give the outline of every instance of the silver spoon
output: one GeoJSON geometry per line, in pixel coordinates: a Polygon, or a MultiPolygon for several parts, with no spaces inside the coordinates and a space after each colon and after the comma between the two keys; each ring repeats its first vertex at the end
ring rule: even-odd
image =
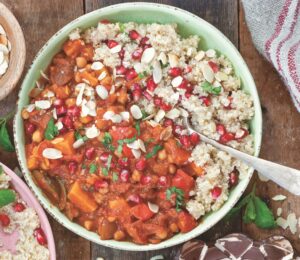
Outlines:
{"type": "Polygon", "coordinates": [[[189,118],[184,117],[184,123],[190,133],[197,133],[200,137],[203,142],[210,144],[215,147],[230,154],[231,155],[257,170],[258,172],[274,182],[288,191],[296,195],[300,196],[300,172],[299,170],[288,167],[272,162],[262,159],[256,157],[222,144],[205,136],[192,128],[189,122],[189,118]]]}

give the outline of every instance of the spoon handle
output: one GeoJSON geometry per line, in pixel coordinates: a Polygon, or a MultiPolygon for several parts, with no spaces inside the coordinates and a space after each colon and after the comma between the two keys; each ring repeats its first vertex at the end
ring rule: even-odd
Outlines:
{"type": "Polygon", "coordinates": [[[219,143],[197,132],[190,128],[189,130],[194,132],[198,134],[204,142],[208,143],[219,149],[224,151],[236,158],[239,159],[255,169],[261,174],[276,183],[280,186],[292,193],[299,196],[300,194],[300,172],[299,170],[288,167],[272,162],[247,154],[225,145],[219,143]]]}

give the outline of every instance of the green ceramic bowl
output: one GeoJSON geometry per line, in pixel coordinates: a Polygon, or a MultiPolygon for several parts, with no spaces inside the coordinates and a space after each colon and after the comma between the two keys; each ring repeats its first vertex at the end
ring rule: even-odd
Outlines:
{"type": "Polygon", "coordinates": [[[98,244],[118,249],[136,251],[145,251],[165,248],[179,244],[198,236],[208,230],[226,215],[242,195],[248,184],[254,170],[249,170],[247,175],[237,186],[231,193],[227,202],[217,211],[206,216],[198,227],[185,234],[179,234],[169,239],[158,244],[140,245],[128,242],[121,242],[110,240],[101,240],[96,233],[88,231],[79,225],[72,222],[54,206],[53,206],[34,183],[26,165],[25,149],[23,125],[21,114],[21,110],[29,101],[29,92],[34,86],[36,81],[40,75],[40,71],[46,68],[54,55],[58,52],[71,31],[78,27],[83,29],[96,25],[99,20],[106,19],[115,22],[125,22],[134,21],[140,23],[178,23],[179,33],[183,36],[187,36],[191,34],[198,34],[201,38],[201,47],[205,49],[209,48],[213,48],[224,54],[232,61],[237,75],[240,76],[244,89],[251,94],[254,100],[255,112],[255,116],[251,123],[251,128],[255,141],[255,155],[258,155],[260,148],[262,133],[262,119],[260,103],[255,84],[246,64],[242,57],[232,43],[218,30],[213,26],[200,18],[186,11],[171,6],[148,3],[125,3],[111,6],[97,10],[82,16],[68,24],[55,34],[43,47],[37,55],[23,82],[19,95],[18,108],[14,124],[14,131],[15,143],[19,162],[28,184],[44,207],[57,221],[70,230],[87,239],[98,244]]]}

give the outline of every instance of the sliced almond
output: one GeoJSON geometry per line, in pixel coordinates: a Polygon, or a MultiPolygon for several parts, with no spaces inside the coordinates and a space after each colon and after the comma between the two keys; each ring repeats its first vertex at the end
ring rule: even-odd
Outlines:
{"type": "Polygon", "coordinates": [[[83,99],[81,106],[81,116],[84,117],[88,115],[90,111],[90,110],[87,106],[87,104],[86,106],[87,102],[86,99],[83,99]]]}
{"type": "Polygon", "coordinates": [[[55,125],[59,131],[60,130],[63,128],[63,123],[60,121],[58,121],[55,125]]]}
{"type": "Polygon", "coordinates": [[[55,107],[52,112],[53,116],[53,117],[56,121],[58,117],[57,116],[57,112],[55,107]]]}
{"type": "Polygon", "coordinates": [[[206,64],[203,64],[202,69],[203,75],[206,80],[210,83],[212,83],[214,80],[214,73],[210,66],[206,64]]]}
{"type": "Polygon", "coordinates": [[[109,94],[107,90],[104,86],[100,85],[96,86],[96,91],[99,97],[104,100],[107,99],[109,94]]]}
{"type": "Polygon", "coordinates": [[[35,108],[35,104],[29,104],[26,109],[30,114],[32,111],[34,111],[35,108]]]}
{"type": "Polygon", "coordinates": [[[160,140],[167,141],[172,135],[172,126],[167,126],[169,127],[164,128],[160,135],[160,140]]]}
{"type": "Polygon", "coordinates": [[[122,121],[122,116],[118,114],[116,114],[112,116],[111,121],[114,123],[121,123],[122,121]]]}
{"type": "Polygon", "coordinates": [[[43,78],[49,81],[49,77],[43,72],[45,71],[40,70],[40,73],[43,78]]]}
{"type": "Polygon", "coordinates": [[[107,73],[108,72],[105,71],[101,72],[101,73],[98,78],[99,81],[103,80],[107,75],[107,73]]]}
{"type": "Polygon", "coordinates": [[[228,80],[228,78],[227,74],[223,73],[225,72],[218,71],[215,75],[215,77],[219,82],[228,80]]]}
{"type": "Polygon", "coordinates": [[[207,50],[205,54],[206,54],[207,57],[212,58],[216,56],[216,51],[212,49],[208,49],[210,50],[207,50]]]}
{"type": "Polygon", "coordinates": [[[103,115],[103,119],[106,120],[111,120],[111,118],[116,114],[112,111],[106,111],[103,115]]]}
{"type": "Polygon", "coordinates": [[[95,93],[94,88],[91,87],[87,85],[85,86],[84,95],[88,97],[94,96],[94,91],[95,93]]]}
{"type": "Polygon", "coordinates": [[[42,154],[44,158],[51,159],[58,159],[63,157],[62,152],[60,150],[53,148],[47,148],[43,150],[42,154]]]}
{"type": "Polygon", "coordinates": [[[132,151],[131,149],[132,153],[136,159],[139,159],[141,155],[141,151],[140,150],[132,149],[132,151]]]}
{"type": "Polygon", "coordinates": [[[130,109],[130,111],[134,119],[141,119],[143,115],[142,116],[142,112],[140,108],[138,108],[140,107],[136,105],[132,105],[130,109]]]}
{"type": "Polygon", "coordinates": [[[159,123],[157,123],[157,122],[153,120],[148,120],[150,121],[146,121],[150,126],[155,127],[159,125],[159,123]]]}
{"type": "Polygon", "coordinates": [[[83,145],[84,144],[84,140],[81,138],[77,140],[73,143],[73,148],[76,149],[77,149],[83,145]]]}
{"type": "Polygon", "coordinates": [[[86,138],[92,139],[100,135],[100,132],[98,128],[93,124],[91,127],[87,128],[86,127],[85,135],[88,137],[86,138]]]}
{"type": "Polygon", "coordinates": [[[276,221],[277,225],[284,229],[286,229],[288,227],[288,223],[287,223],[286,219],[285,219],[281,217],[277,218],[276,221]]]}
{"type": "Polygon", "coordinates": [[[174,78],[171,83],[173,87],[177,88],[178,87],[179,87],[183,80],[182,76],[178,76],[174,78]]]}
{"type": "Polygon", "coordinates": [[[85,88],[86,84],[84,83],[79,83],[81,84],[77,84],[76,87],[77,88],[79,88],[79,92],[76,99],[76,106],[80,106],[82,103],[83,99],[83,95],[85,88]]]}
{"type": "Polygon", "coordinates": [[[104,67],[103,63],[99,62],[101,61],[95,61],[97,62],[93,62],[91,66],[91,69],[94,70],[100,70],[104,67]]]}
{"type": "Polygon", "coordinates": [[[114,54],[115,53],[117,53],[121,51],[122,47],[122,45],[118,44],[120,45],[117,45],[114,47],[110,49],[110,52],[114,54]]]}
{"type": "Polygon", "coordinates": [[[137,150],[141,148],[140,147],[138,140],[133,141],[135,142],[129,143],[127,145],[128,148],[137,150]]]}
{"type": "Polygon", "coordinates": [[[143,141],[140,139],[137,140],[137,141],[139,145],[139,148],[142,150],[140,151],[146,152],[146,148],[143,141]]]}
{"type": "Polygon", "coordinates": [[[272,198],[272,200],[277,201],[282,201],[286,199],[287,197],[285,195],[279,194],[275,196],[272,198]]]}
{"type": "Polygon", "coordinates": [[[160,63],[156,61],[155,63],[154,61],[153,68],[153,81],[157,84],[161,82],[162,78],[162,71],[160,63]]]}
{"type": "Polygon", "coordinates": [[[39,101],[35,101],[35,106],[40,109],[47,109],[51,107],[51,105],[50,101],[46,100],[37,100],[39,101]]]}
{"type": "Polygon", "coordinates": [[[47,91],[44,96],[45,97],[50,98],[55,96],[54,92],[50,91],[47,91]]]}
{"type": "Polygon", "coordinates": [[[167,64],[167,58],[165,53],[163,52],[161,52],[158,57],[157,59],[162,62],[163,65],[167,64]]]}
{"type": "Polygon", "coordinates": [[[122,111],[124,112],[120,112],[120,114],[123,120],[125,121],[129,121],[130,117],[130,113],[126,111],[122,111]]]}
{"type": "Polygon", "coordinates": [[[181,113],[179,109],[175,108],[172,109],[166,113],[165,117],[171,119],[175,119],[179,117],[181,113]]]}
{"type": "Polygon", "coordinates": [[[159,123],[164,117],[166,113],[165,112],[164,110],[160,109],[157,113],[154,118],[155,122],[159,123]]]}
{"type": "Polygon", "coordinates": [[[297,231],[297,225],[298,221],[296,217],[295,213],[290,213],[287,217],[287,223],[289,227],[292,234],[295,234],[297,231]]]}
{"type": "Polygon", "coordinates": [[[282,212],[282,208],[277,208],[277,216],[281,216],[282,212]]]}
{"type": "Polygon", "coordinates": [[[116,89],[114,84],[113,86],[112,84],[109,94],[114,94],[116,89]]]}
{"type": "Polygon", "coordinates": [[[153,203],[149,202],[148,201],[148,206],[151,212],[152,211],[154,213],[158,213],[159,209],[159,206],[153,203]]]}
{"type": "Polygon", "coordinates": [[[170,67],[177,67],[179,63],[179,58],[174,54],[170,54],[172,53],[168,54],[169,61],[170,67]]]}
{"type": "Polygon", "coordinates": [[[145,64],[149,64],[153,59],[156,53],[154,48],[152,47],[145,49],[143,53],[141,58],[141,62],[145,64]]]}

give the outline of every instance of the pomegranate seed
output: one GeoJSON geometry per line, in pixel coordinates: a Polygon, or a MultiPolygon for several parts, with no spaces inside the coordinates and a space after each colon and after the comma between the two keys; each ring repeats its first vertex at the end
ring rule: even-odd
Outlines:
{"type": "Polygon", "coordinates": [[[189,90],[190,92],[189,87],[189,82],[185,79],[183,79],[181,83],[178,87],[178,88],[183,89],[189,90]]]}
{"type": "Polygon", "coordinates": [[[129,180],[129,176],[130,178],[129,174],[130,175],[128,170],[124,169],[120,172],[120,175],[119,176],[122,182],[128,182],[129,180]]]}
{"type": "Polygon", "coordinates": [[[101,189],[102,188],[106,188],[108,187],[108,183],[106,181],[102,180],[99,180],[99,179],[95,181],[94,184],[94,189],[97,190],[101,189]]]}
{"type": "Polygon", "coordinates": [[[201,96],[200,98],[205,106],[207,106],[207,107],[211,105],[211,100],[209,96],[201,96]]]}
{"type": "Polygon", "coordinates": [[[110,154],[107,152],[105,152],[101,154],[99,158],[101,161],[106,162],[107,161],[110,154]]]}
{"type": "Polygon", "coordinates": [[[218,134],[223,135],[226,133],[226,129],[224,125],[222,124],[217,124],[216,126],[216,130],[218,134]]]}
{"type": "Polygon", "coordinates": [[[161,103],[160,108],[164,110],[164,111],[168,111],[172,109],[172,106],[169,104],[162,102],[162,105],[161,103]]]}
{"type": "Polygon", "coordinates": [[[240,140],[242,139],[248,135],[249,135],[249,134],[248,130],[247,130],[243,128],[242,128],[235,134],[235,138],[236,140],[240,140]]]}
{"type": "Polygon", "coordinates": [[[93,158],[95,154],[95,148],[93,147],[89,147],[91,148],[87,148],[85,151],[85,157],[89,160],[93,159],[93,158]]]}
{"type": "Polygon", "coordinates": [[[71,174],[74,174],[76,171],[78,167],[78,166],[77,162],[73,161],[72,161],[68,163],[68,168],[71,174]]]}
{"type": "Polygon", "coordinates": [[[138,204],[141,202],[141,199],[139,195],[135,194],[132,194],[128,196],[127,200],[138,204]]]}
{"type": "Polygon", "coordinates": [[[152,47],[153,46],[149,44],[145,44],[144,46],[143,44],[143,50],[147,49],[148,48],[152,47]]]}
{"type": "Polygon", "coordinates": [[[41,229],[43,228],[37,228],[36,230],[35,228],[34,235],[36,238],[37,242],[41,245],[45,245],[47,244],[47,240],[43,230],[41,229]]]}
{"type": "Polygon", "coordinates": [[[118,161],[118,163],[121,168],[125,168],[129,167],[129,162],[128,158],[119,158],[118,161]]]}
{"type": "Polygon", "coordinates": [[[111,23],[108,19],[104,19],[100,21],[100,23],[105,24],[110,24],[111,23]]]}
{"type": "Polygon", "coordinates": [[[213,199],[217,199],[221,194],[222,193],[222,189],[219,187],[218,186],[214,187],[211,191],[211,194],[213,198],[213,199]]]}
{"type": "Polygon", "coordinates": [[[75,117],[79,117],[80,115],[81,110],[80,107],[74,106],[72,106],[68,108],[67,111],[67,115],[70,116],[75,117]]]}
{"type": "Polygon", "coordinates": [[[140,36],[138,32],[135,30],[131,30],[129,33],[129,37],[133,40],[137,40],[140,36]]]}
{"type": "Polygon", "coordinates": [[[15,212],[20,212],[24,211],[25,207],[26,206],[22,203],[15,203],[13,207],[15,212]]]}
{"type": "Polygon", "coordinates": [[[159,106],[158,107],[160,106],[162,102],[162,98],[158,97],[154,97],[153,101],[155,106],[159,106]]]}
{"type": "Polygon", "coordinates": [[[142,91],[140,90],[133,90],[132,93],[133,99],[135,102],[139,100],[140,99],[142,95],[142,91]]]}
{"type": "Polygon", "coordinates": [[[144,91],[143,94],[145,98],[149,101],[152,100],[152,96],[148,91],[144,91]]]}
{"type": "Polygon", "coordinates": [[[168,72],[169,75],[173,77],[176,77],[182,74],[182,72],[181,68],[177,67],[172,67],[174,68],[170,68],[168,72]]]}
{"type": "Polygon", "coordinates": [[[63,128],[59,130],[60,135],[61,134],[64,134],[68,132],[66,131],[68,131],[66,127],[63,126],[63,128]]]}
{"type": "Polygon", "coordinates": [[[64,105],[64,100],[62,99],[55,99],[53,103],[54,107],[60,106],[64,105]]]}
{"type": "Polygon", "coordinates": [[[235,170],[233,171],[229,174],[229,183],[230,187],[231,187],[235,186],[238,182],[239,173],[235,170]]]}
{"type": "Polygon", "coordinates": [[[183,129],[184,128],[180,125],[175,125],[173,128],[173,134],[176,135],[180,135],[183,129]]]}
{"type": "Polygon", "coordinates": [[[116,67],[116,74],[119,75],[125,75],[125,74],[127,70],[123,65],[120,65],[116,67]]]}
{"type": "Polygon", "coordinates": [[[200,136],[196,133],[192,133],[190,136],[190,140],[193,145],[197,145],[200,141],[200,136]]]}
{"type": "Polygon", "coordinates": [[[143,37],[140,42],[140,45],[144,45],[148,44],[149,38],[147,37],[143,37]]]}
{"type": "Polygon", "coordinates": [[[118,42],[117,42],[113,40],[108,40],[107,43],[107,45],[110,49],[118,45],[118,42]]]}
{"type": "Polygon", "coordinates": [[[140,180],[140,181],[142,185],[146,185],[150,183],[151,181],[151,176],[143,175],[140,180]]]}
{"type": "Polygon", "coordinates": [[[173,121],[170,119],[165,119],[163,124],[165,127],[172,126],[173,128],[173,121]]]}
{"type": "Polygon", "coordinates": [[[30,123],[29,123],[27,124],[26,125],[25,130],[27,134],[31,135],[32,134],[33,134],[36,129],[36,126],[34,124],[30,123]]]}
{"type": "Polygon", "coordinates": [[[146,86],[149,91],[153,92],[157,86],[157,85],[154,81],[152,76],[148,78],[146,82],[146,86]]]}
{"type": "Polygon", "coordinates": [[[185,147],[188,148],[192,145],[191,144],[190,137],[187,135],[181,135],[179,139],[181,144],[185,147]]]}
{"type": "Polygon", "coordinates": [[[146,158],[142,157],[137,161],[137,162],[135,166],[136,169],[140,171],[143,171],[145,169],[146,165],[146,158]]]}
{"type": "Polygon", "coordinates": [[[142,56],[143,52],[143,49],[139,48],[140,49],[137,49],[133,52],[131,56],[132,56],[132,59],[136,60],[140,60],[142,56]]]}
{"type": "Polygon", "coordinates": [[[185,73],[190,73],[192,71],[192,67],[191,66],[187,66],[185,70],[185,73]]]}
{"type": "Polygon", "coordinates": [[[209,61],[208,64],[210,66],[214,73],[218,72],[219,70],[219,68],[217,64],[211,61],[209,61]]]}
{"type": "Polygon", "coordinates": [[[188,92],[185,92],[185,96],[188,100],[190,98],[192,94],[188,92]]]}
{"type": "Polygon", "coordinates": [[[167,184],[167,177],[165,176],[161,176],[160,175],[159,180],[158,182],[160,186],[166,186],[167,184]]]}
{"type": "Polygon", "coordinates": [[[225,133],[223,136],[222,134],[219,141],[222,143],[228,143],[230,141],[234,140],[234,135],[231,133],[225,133]]]}
{"type": "Polygon", "coordinates": [[[1,223],[3,227],[7,227],[10,223],[10,219],[8,215],[4,214],[0,214],[0,223],[1,223]]]}
{"type": "Polygon", "coordinates": [[[134,91],[135,90],[142,90],[142,88],[140,84],[136,83],[134,83],[132,87],[134,91]]]}
{"type": "Polygon", "coordinates": [[[67,107],[64,105],[60,105],[62,106],[57,106],[56,109],[56,113],[58,117],[60,117],[66,115],[67,111],[67,107]]]}
{"type": "Polygon", "coordinates": [[[123,60],[124,58],[125,52],[126,51],[122,48],[120,52],[118,54],[120,59],[123,60]]]}
{"type": "Polygon", "coordinates": [[[64,126],[68,129],[72,129],[73,127],[73,121],[70,116],[66,116],[62,118],[62,122],[64,126]]]}
{"type": "Polygon", "coordinates": [[[125,75],[126,80],[128,81],[132,80],[138,76],[138,75],[134,69],[132,68],[130,69],[128,69],[125,75]]]}

